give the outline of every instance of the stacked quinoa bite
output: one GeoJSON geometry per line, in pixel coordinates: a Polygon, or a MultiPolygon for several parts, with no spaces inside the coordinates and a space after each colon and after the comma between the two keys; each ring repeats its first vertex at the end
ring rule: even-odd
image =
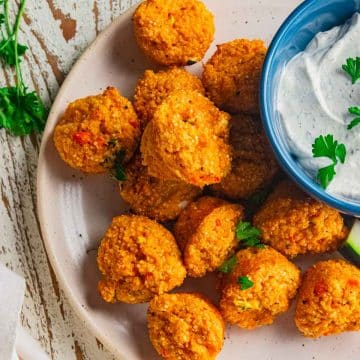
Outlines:
{"type": "Polygon", "coordinates": [[[217,50],[204,65],[201,79],[182,67],[201,61],[212,43],[215,31],[213,15],[200,0],[144,0],[133,14],[134,33],[139,47],[161,70],[146,69],[136,85],[133,102],[125,98],[114,87],[108,87],[103,93],[76,100],[68,106],[54,130],[54,142],[61,158],[71,167],[88,174],[108,173],[118,178],[121,198],[129,205],[129,212],[114,217],[99,244],[97,262],[101,277],[98,286],[100,297],[107,303],[148,304],[147,321],[149,337],[156,351],[164,360],[215,360],[224,345],[225,323],[249,330],[272,324],[278,316],[287,311],[296,298],[296,311],[294,322],[303,336],[316,337],[360,329],[360,271],[343,260],[329,260],[313,265],[302,278],[300,269],[291,261],[299,255],[336,251],[348,234],[343,218],[337,211],[307,196],[289,180],[278,181],[280,170],[266,138],[259,118],[258,89],[266,48],[261,40],[237,39],[217,46],[217,50]],[[202,278],[213,272],[218,280],[218,303],[214,303],[198,292],[179,292],[186,277],[202,278]],[[267,197],[250,206],[254,198],[264,191],[267,197]]]}

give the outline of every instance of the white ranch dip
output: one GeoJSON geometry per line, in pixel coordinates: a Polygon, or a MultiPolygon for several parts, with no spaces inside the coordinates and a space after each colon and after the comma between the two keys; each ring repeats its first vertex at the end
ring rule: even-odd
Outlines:
{"type": "Polygon", "coordinates": [[[354,106],[360,106],[360,80],[353,86],[350,76],[342,70],[342,65],[346,63],[346,59],[360,57],[360,14],[356,13],[348,22],[343,25],[322,33],[317,34],[305,50],[293,58],[286,66],[281,76],[278,93],[277,104],[283,127],[287,133],[290,150],[304,169],[315,179],[319,168],[331,164],[330,160],[319,158],[315,159],[312,155],[312,144],[317,136],[331,134],[340,143],[344,143],[347,149],[347,156],[345,164],[339,164],[336,168],[337,174],[326,190],[333,195],[355,201],[360,203],[360,125],[349,131],[346,126],[355,118],[348,113],[348,108],[354,106]]]}

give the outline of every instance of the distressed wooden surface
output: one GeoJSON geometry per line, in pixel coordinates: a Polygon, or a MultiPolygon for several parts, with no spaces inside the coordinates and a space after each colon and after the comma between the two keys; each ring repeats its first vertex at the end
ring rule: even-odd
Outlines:
{"type": "MultiPolygon", "coordinates": [[[[26,281],[26,294],[21,316],[22,324],[34,338],[38,340],[52,359],[98,359],[105,360],[114,358],[86,328],[82,322],[73,312],[63,292],[59,287],[46,255],[43,241],[41,237],[36,210],[36,168],[41,136],[13,138],[0,129],[0,260],[11,269],[24,276],[26,281]]],[[[30,87],[36,89],[42,96],[46,104],[50,105],[67,73],[86,47],[92,42],[100,31],[131,6],[139,0],[28,0],[26,13],[21,27],[20,40],[30,46],[22,65],[25,81],[30,87]]],[[[0,72],[0,85],[8,84],[12,79],[12,72],[2,68],[0,72]]],[[[10,0],[11,5],[15,5],[15,0],[10,0]]]]}

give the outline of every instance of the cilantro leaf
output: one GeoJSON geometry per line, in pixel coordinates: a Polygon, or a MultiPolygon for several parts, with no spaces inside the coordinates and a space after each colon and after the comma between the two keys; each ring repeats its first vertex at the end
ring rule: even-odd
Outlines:
{"type": "Polygon", "coordinates": [[[258,229],[252,226],[250,222],[241,222],[237,225],[236,230],[236,236],[238,240],[244,240],[250,238],[257,237],[261,235],[261,231],[258,229]]]}
{"type": "Polygon", "coordinates": [[[346,148],[344,144],[340,144],[334,139],[333,135],[330,134],[325,136],[322,135],[315,139],[314,143],[312,146],[312,151],[314,158],[320,157],[324,157],[328,158],[332,160],[332,164],[328,166],[322,168],[318,170],[317,179],[322,187],[326,189],[336,174],[335,167],[338,163],[339,160],[342,164],[345,162],[347,153],[346,148]]]}
{"type": "Polygon", "coordinates": [[[360,124],[360,113],[360,107],[351,107],[348,109],[349,113],[354,115],[359,116],[359,117],[356,118],[352,120],[352,122],[348,125],[347,129],[350,130],[351,130],[355,127],[360,124]]]}
{"type": "Polygon", "coordinates": [[[242,290],[246,290],[252,287],[253,287],[254,283],[246,276],[240,276],[237,281],[240,286],[241,291],[242,290]]]}
{"type": "Polygon", "coordinates": [[[236,265],[237,263],[237,259],[235,255],[233,256],[227,260],[220,266],[218,270],[223,273],[230,273],[236,265]]]}
{"type": "Polygon", "coordinates": [[[352,84],[355,84],[360,77],[360,57],[355,57],[357,58],[349,58],[346,60],[346,64],[343,65],[342,68],[345,72],[349,74],[352,80],[352,84]]]}
{"type": "MultiPolygon", "coordinates": [[[[0,57],[4,62],[7,65],[11,66],[15,66],[16,65],[17,57],[19,58],[24,55],[27,49],[28,49],[27,46],[21,44],[17,44],[17,56],[16,58],[15,49],[15,45],[16,41],[14,40],[4,40],[0,41],[0,57]]],[[[17,60],[20,61],[20,59],[17,60]]]]}
{"type": "MultiPolygon", "coordinates": [[[[1,13],[0,14],[0,25],[4,24],[5,22],[5,15],[1,13]]],[[[1,1],[0,4],[1,5],[2,5],[1,1]]]]}
{"type": "Polygon", "coordinates": [[[120,181],[124,181],[127,179],[125,171],[123,166],[123,162],[125,157],[125,151],[123,150],[121,150],[116,154],[114,167],[115,173],[115,178],[120,181]]]}

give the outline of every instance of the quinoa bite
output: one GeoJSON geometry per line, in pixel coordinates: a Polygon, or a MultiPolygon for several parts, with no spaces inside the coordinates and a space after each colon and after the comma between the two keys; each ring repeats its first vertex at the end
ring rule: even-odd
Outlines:
{"type": "Polygon", "coordinates": [[[315,338],[336,334],[347,331],[356,331],[360,330],[360,270],[346,261],[338,259],[319,262],[306,271],[304,276],[297,300],[295,318],[295,322],[298,328],[304,336],[315,338]]]}
{"type": "Polygon", "coordinates": [[[159,224],[143,216],[129,215],[122,215],[114,218],[104,237],[101,242],[98,252],[97,260],[99,269],[103,276],[98,285],[98,289],[101,296],[105,301],[110,303],[118,301],[133,304],[148,301],[156,295],[165,293],[182,284],[187,272],[182,263],[180,251],[172,234],[165,228],[159,224]]]}
{"type": "Polygon", "coordinates": [[[188,276],[195,277],[202,277],[208,272],[216,271],[223,263],[235,250],[238,245],[238,241],[235,235],[235,230],[238,223],[243,217],[243,209],[240,205],[233,204],[217,198],[205,196],[190,204],[180,215],[174,227],[174,234],[176,239],[183,254],[184,265],[186,266],[188,276]]]}
{"type": "Polygon", "coordinates": [[[309,253],[322,253],[336,250],[346,238],[348,231],[340,214],[337,210],[331,208],[325,204],[314,199],[302,192],[295,184],[288,180],[280,182],[260,210],[254,215],[254,225],[262,231],[262,242],[270,245],[274,248],[290,258],[296,257],[297,255],[309,253]]]}
{"type": "Polygon", "coordinates": [[[120,95],[117,89],[109,87],[101,94],[80,99],[69,104],[65,112],[56,126],[54,132],[54,142],[57,150],[61,157],[69,166],[87,173],[103,173],[109,171],[113,166],[118,153],[122,152],[123,161],[126,162],[131,158],[139,142],[141,133],[140,128],[140,122],[136,114],[130,101],[120,95]]]}
{"type": "Polygon", "coordinates": [[[260,326],[272,324],[276,317],[280,314],[288,310],[293,299],[300,284],[300,270],[285,257],[275,250],[270,247],[260,248],[251,247],[239,251],[236,255],[236,264],[232,271],[224,277],[221,294],[220,305],[220,309],[225,321],[246,329],[253,329],[260,326]],[[251,282],[248,288],[242,289],[240,282],[245,278],[251,282]]]}
{"type": "Polygon", "coordinates": [[[138,153],[125,168],[126,180],[120,184],[120,193],[123,199],[129,204],[131,209],[137,214],[142,215],[161,222],[172,220],[178,217],[182,210],[192,201],[201,194],[201,189],[192,185],[187,184],[179,180],[163,180],[152,177],[148,174],[146,166],[142,166],[141,157],[138,153]]]}
{"type": "Polygon", "coordinates": [[[133,17],[133,21],[136,40],[140,48],[146,56],[156,63],[167,66],[176,65],[181,66],[190,65],[201,60],[204,56],[214,37],[215,28],[213,15],[200,0],[146,0],[137,8],[133,17]]]}
{"type": "Polygon", "coordinates": [[[150,340],[158,353],[163,359],[172,360],[214,360],[217,356],[223,346],[225,326],[222,318],[219,312],[213,304],[200,294],[192,293],[179,293],[175,294],[167,294],[156,296],[150,303],[147,317],[150,340]]]}
{"type": "Polygon", "coordinates": [[[134,107],[141,122],[143,128],[151,120],[157,108],[170,93],[176,90],[195,90],[203,94],[205,93],[201,80],[184,69],[177,67],[170,67],[172,68],[155,72],[152,70],[146,70],[142,78],[138,80],[135,90],[134,101],[134,107]]]}
{"type": "Polygon", "coordinates": [[[212,185],[212,191],[228,198],[237,199],[242,199],[247,198],[270,184],[279,170],[278,166],[270,146],[262,128],[260,119],[245,115],[239,115],[232,118],[230,124],[231,128],[230,133],[230,144],[233,150],[232,168],[229,174],[218,184],[212,185]]]}
{"type": "Polygon", "coordinates": [[[145,129],[141,143],[141,152],[144,165],[148,167],[148,171],[151,176],[166,180],[181,180],[189,184],[201,187],[218,182],[230,171],[231,161],[231,149],[228,143],[229,131],[229,115],[217,109],[212,102],[196,91],[188,91],[178,90],[168,96],[157,109],[152,119],[145,129]]]}
{"type": "Polygon", "coordinates": [[[262,40],[237,39],[232,41],[218,46],[216,51],[209,61],[205,64],[202,79],[205,88],[208,96],[217,106],[231,113],[238,113],[259,114],[259,88],[262,66],[267,50],[262,40]]]}

